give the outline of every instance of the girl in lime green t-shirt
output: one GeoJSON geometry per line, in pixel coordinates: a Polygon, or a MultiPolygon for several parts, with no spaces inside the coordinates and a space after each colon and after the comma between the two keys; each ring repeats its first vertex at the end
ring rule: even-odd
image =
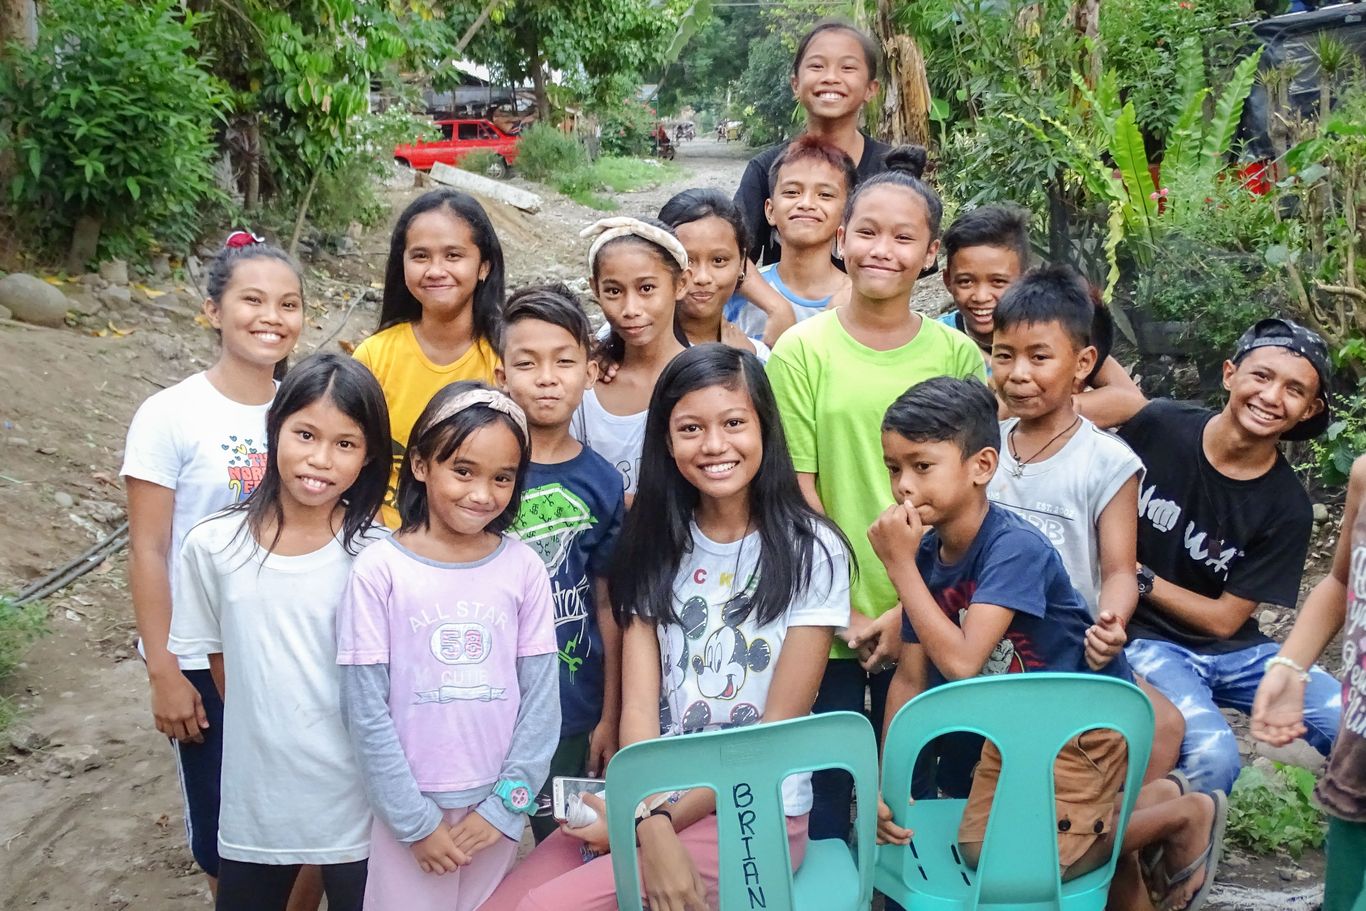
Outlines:
{"type": "MultiPolygon", "coordinates": [[[[881,421],[887,406],[910,386],[937,375],[985,378],[983,362],[974,343],[961,333],[911,311],[910,298],[918,277],[936,261],[943,204],[933,189],[919,179],[927,159],[923,147],[905,147],[887,154],[886,171],[863,182],[851,199],[836,239],[852,285],[848,304],[799,323],[781,336],[766,367],[781,411],[799,481],[809,502],[829,516],[850,539],[859,567],[852,586],[850,623],[837,639],[816,702],[815,711],[862,710],[871,689],[873,722],[880,727],[894,658],[901,646],[896,593],[867,541],[867,528],[893,500],[881,449],[881,421]]],[[[810,830],[813,838],[847,837],[851,782],[839,773],[817,772],[810,830]]]]}

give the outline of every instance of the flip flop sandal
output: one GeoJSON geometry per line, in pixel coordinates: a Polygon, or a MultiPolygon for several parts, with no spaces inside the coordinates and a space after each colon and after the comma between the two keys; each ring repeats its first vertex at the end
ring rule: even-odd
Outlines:
{"type": "MultiPolygon", "coordinates": [[[[1167,882],[1162,876],[1160,865],[1163,855],[1163,847],[1160,843],[1148,847],[1139,852],[1139,863],[1144,879],[1150,890],[1150,894],[1156,893],[1159,897],[1167,892],[1167,882]]],[[[1163,777],[1178,786],[1179,796],[1184,796],[1193,790],[1192,784],[1186,775],[1178,770],[1174,770],[1163,777]]]]}
{"type": "Polygon", "coordinates": [[[1228,801],[1224,792],[1217,790],[1210,794],[1215,804],[1215,814],[1210,833],[1210,841],[1206,849],[1193,861],[1183,869],[1167,878],[1167,887],[1164,897],[1169,896],[1173,887],[1178,886],[1190,879],[1200,869],[1205,870],[1205,878],[1200,888],[1184,907],[1173,911],[1197,911],[1204,903],[1213,885],[1218,864],[1222,854],[1228,811],[1228,801]]]}

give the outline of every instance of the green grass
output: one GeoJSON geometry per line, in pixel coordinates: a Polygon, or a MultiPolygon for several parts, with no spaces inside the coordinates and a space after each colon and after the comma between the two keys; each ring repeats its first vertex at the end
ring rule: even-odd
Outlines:
{"type": "Polygon", "coordinates": [[[674,180],[686,173],[679,166],[663,161],[616,156],[603,156],[591,165],[577,167],[560,175],[555,184],[558,191],[582,205],[602,211],[615,211],[618,207],[616,201],[602,194],[606,192],[619,193],[652,187],[667,180],[674,180]]]}
{"type": "Polygon", "coordinates": [[[675,164],[661,160],[614,156],[603,156],[592,165],[591,172],[601,188],[615,192],[626,192],[656,185],[682,176],[683,169],[675,164]]]}
{"type": "MultiPolygon", "coordinates": [[[[31,643],[46,631],[46,608],[39,602],[31,603],[21,607],[16,606],[10,598],[0,595],[0,685],[17,668],[24,652],[31,643]]],[[[0,697],[0,733],[14,721],[17,711],[10,700],[0,697]]]]}

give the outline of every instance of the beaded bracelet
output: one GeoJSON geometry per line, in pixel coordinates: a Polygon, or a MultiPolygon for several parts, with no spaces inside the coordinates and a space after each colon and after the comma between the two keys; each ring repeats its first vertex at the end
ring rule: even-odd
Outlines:
{"type": "Polygon", "coordinates": [[[1268,671],[1275,666],[1283,666],[1295,671],[1301,683],[1307,683],[1310,679],[1310,675],[1307,670],[1288,657],[1278,655],[1270,658],[1265,662],[1264,671],[1268,671]]]}

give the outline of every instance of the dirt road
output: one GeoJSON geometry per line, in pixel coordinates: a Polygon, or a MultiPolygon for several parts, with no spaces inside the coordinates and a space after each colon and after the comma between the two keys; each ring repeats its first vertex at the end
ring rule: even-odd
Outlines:
{"type": "MultiPolygon", "coordinates": [[[[186,850],[177,780],[170,749],[150,724],[143,667],[135,657],[124,553],[47,601],[52,632],[35,646],[4,692],[23,714],[9,739],[23,742],[23,751],[0,742],[0,911],[134,908],[156,911],[208,908],[208,893],[186,850]]],[[[0,328],[0,591],[14,591],[84,550],[121,521],[123,497],[117,478],[126,424],[142,398],[210,364],[215,350],[208,332],[193,321],[193,292],[167,282],[164,298],[82,318],[82,331],[0,328]]],[[[361,237],[355,256],[327,259],[308,271],[308,324],[301,350],[360,338],[375,324],[375,282],[381,280],[389,228],[386,224],[361,237]]],[[[584,246],[576,231],[601,214],[547,192],[547,207],[536,216],[489,204],[507,255],[510,287],[541,280],[582,278],[584,246]]],[[[678,161],[689,174],[665,186],[616,196],[623,214],[653,214],[670,195],[690,185],[734,189],[747,157],[746,149],[703,139],[681,145],[678,161]]],[[[1211,906],[1229,908],[1304,907],[1281,890],[1306,888],[1307,883],[1276,876],[1283,863],[1258,862],[1229,872],[1242,883],[1211,906]]],[[[391,190],[395,216],[416,190],[391,190]]]]}

